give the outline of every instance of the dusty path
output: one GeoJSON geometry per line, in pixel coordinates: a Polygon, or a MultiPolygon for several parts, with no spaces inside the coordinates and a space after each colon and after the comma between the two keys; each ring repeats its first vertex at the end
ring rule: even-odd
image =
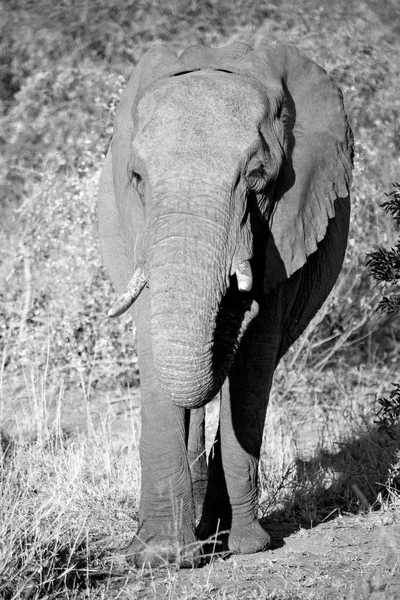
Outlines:
{"type": "Polygon", "coordinates": [[[400,599],[400,519],[392,512],[340,517],[309,530],[302,530],[289,534],[295,528],[289,524],[267,526],[272,535],[273,549],[264,553],[244,556],[233,556],[225,560],[216,560],[210,565],[191,571],[183,570],[175,574],[166,570],[133,578],[123,591],[119,588],[119,598],[126,600],[134,598],[191,600],[210,599],[247,599],[258,598],[275,600],[282,599],[350,599],[375,600],[400,599]]]}
{"type": "MultiPolygon", "coordinates": [[[[145,599],[194,600],[220,600],[261,598],[266,600],[325,599],[400,600],[400,506],[390,510],[338,517],[310,529],[299,529],[299,525],[284,522],[276,523],[266,522],[265,526],[272,537],[272,549],[264,553],[215,560],[209,565],[197,569],[174,572],[169,568],[150,573],[131,572],[124,578],[112,579],[101,597],[125,600],[145,599]]],[[[96,398],[87,403],[79,401],[73,395],[64,397],[61,414],[57,413],[57,401],[50,402],[45,414],[51,423],[58,414],[63,431],[72,436],[76,433],[90,432],[102,427],[106,418],[109,425],[111,437],[117,445],[132,443],[132,434],[138,441],[140,425],[139,418],[140,395],[137,389],[125,397],[112,397],[108,394],[96,394],[96,398]]],[[[34,439],[32,411],[27,410],[28,399],[21,393],[21,397],[3,405],[3,431],[12,439],[20,436],[34,439]]],[[[215,418],[211,410],[209,418],[215,418]]]]}

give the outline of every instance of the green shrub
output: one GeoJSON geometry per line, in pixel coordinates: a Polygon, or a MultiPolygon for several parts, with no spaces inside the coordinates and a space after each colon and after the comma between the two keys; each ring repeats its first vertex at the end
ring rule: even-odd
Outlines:
{"type": "Polygon", "coordinates": [[[75,172],[81,177],[98,169],[111,134],[113,111],[122,91],[124,79],[120,76],[109,74],[100,69],[85,65],[74,68],[65,68],[55,64],[51,70],[36,74],[26,80],[16,96],[15,102],[3,121],[3,134],[7,141],[7,152],[4,159],[4,170],[0,180],[0,196],[14,204],[33,193],[33,185],[41,180],[45,172],[49,170],[58,174],[75,172]]]}
{"type": "Polygon", "coordinates": [[[74,176],[62,177],[50,171],[36,187],[28,203],[16,214],[14,222],[15,234],[10,233],[2,239],[9,249],[12,259],[0,265],[0,275],[12,284],[0,287],[0,340],[5,353],[5,377],[15,382],[32,368],[46,374],[49,384],[65,383],[68,387],[77,381],[86,386],[102,386],[131,385],[137,383],[137,368],[131,322],[127,319],[109,320],[106,313],[113,300],[111,284],[103,269],[97,239],[96,212],[97,175],[81,178],[77,172],[74,176]]]}
{"type": "MultiPolygon", "coordinates": [[[[390,249],[381,246],[375,251],[369,254],[367,261],[371,275],[381,289],[382,295],[377,307],[380,312],[389,315],[394,315],[400,311],[400,294],[396,293],[400,280],[400,236],[394,247],[390,249]]],[[[390,393],[378,397],[379,409],[377,413],[377,423],[392,436],[394,428],[400,420],[400,383],[395,383],[390,393]]],[[[383,210],[392,216],[398,229],[400,229],[400,184],[396,183],[393,190],[387,195],[388,199],[382,205],[383,210]]]]}
{"type": "MultiPolygon", "coordinates": [[[[237,38],[254,44],[276,42],[294,43],[333,74],[343,89],[345,104],[356,139],[355,169],[352,196],[352,218],[348,251],[337,288],[321,314],[303,354],[312,368],[341,360],[360,362],[371,359],[371,349],[384,347],[373,344],[373,332],[386,317],[375,312],[374,285],[365,269],[364,258],[369,249],[385,239],[390,243],[391,233],[374,199],[387,180],[393,180],[398,165],[400,98],[395,89],[400,78],[399,45],[390,13],[385,21],[375,14],[376,4],[353,1],[342,4],[304,0],[300,3],[279,2],[266,8],[254,1],[234,2],[210,0],[205,4],[157,1],[150,5],[132,0],[124,3],[103,0],[52,2],[48,0],[11,0],[0,8],[0,78],[3,84],[0,112],[0,205],[9,207],[2,214],[0,236],[5,252],[1,255],[0,274],[4,276],[0,328],[8,373],[36,364],[45,365],[49,352],[55,372],[72,381],[80,369],[95,384],[137,381],[136,362],[131,370],[133,347],[128,325],[101,319],[111,302],[112,288],[100,265],[95,224],[95,197],[98,172],[111,135],[113,114],[123,86],[124,78],[147,48],[155,43],[169,43],[176,51],[194,42],[220,46],[237,38]]],[[[397,347],[391,332],[381,359],[393,356],[397,347]]],[[[290,356],[297,360],[297,349],[290,356]]]]}

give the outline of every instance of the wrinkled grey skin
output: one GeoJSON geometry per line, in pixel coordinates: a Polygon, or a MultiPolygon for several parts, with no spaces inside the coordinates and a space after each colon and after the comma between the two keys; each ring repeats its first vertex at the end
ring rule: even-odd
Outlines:
{"type": "Polygon", "coordinates": [[[240,42],[219,50],[191,46],[178,58],[165,47],[152,48],[139,62],[123,94],[115,122],[114,135],[106,160],[99,189],[99,223],[104,261],[121,298],[109,314],[118,316],[134,303],[142,397],[142,433],[140,447],[142,482],[138,534],[128,551],[128,558],[138,566],[152,566],[172,562],[181,567],[199,563],[202,545],[195,542],[225,530],[220,547],[245,554],[267,549],[270,538],[257,521],[257,471],[263,428],[273,373],[279,360],[305,328],[328,295],[341,269],[348,234],[352,141],[340,93],[326,72],[291,46],[260,47],[257,51],[240,42]],[[220,421],[213,452],[209,459],[207,491],[202,502],[207,470],[204,454],[204,406],[219,393],[221,400],[220,421]]]}

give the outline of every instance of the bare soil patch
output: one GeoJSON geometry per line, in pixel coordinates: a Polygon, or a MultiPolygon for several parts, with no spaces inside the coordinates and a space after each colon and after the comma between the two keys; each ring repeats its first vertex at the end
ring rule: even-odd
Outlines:
{"type": "MultiPolygon", "coordinates": [[[[325,599],[359,599],[379,600],[400,598],[400,508],[395,506],[377,511],[365,510],[360,501],[360,514],[341,514],[338,508],[320,524],[306,528],[290,521],[284,510],[276,512],[262,522],[272,539],[272,548],[265,553],[218,558],[198,569],[175,571],[170,567],[153,572],[140,572],[124,567],[123,548],[119,548],[118,539],[108,540],[113,547],[120,563],[116,577],[111,570],[108,582],[102,585],[102,591],[91,590],[90,597],[132,600],[136,598],[185,600],[253,598],[278,599],[312,598],[325,599]]],[[[127,447],[137,445],[140,433],[140,390],[134,390],[125,396],[99,392],[87,402],[82,399],[82,393],[65,393],[60,406],[56,393],[43,404],[41,411],[49,424],[58,419],[68,441],[78,435],[91,436],[108,429],[117,453],[127,447]]],[[[26,392],[22,393],[9,404],[4,393],[2,420],[2,430],[9,440],[36,439],[40,431],[32,416],[32,406],[26,392]]],[[[319,418],[317,410],[305,421],[291,413],[292,429],[285,434],[293,441],[295,435],[304,442],[303,449],[310,457],[311,432],[316,432],[315,420],[319,418]]],[[[214,404],[208,413],[208,429],[213,432],[218,412],[214,404]]],[[[285,424],[287,416],[278,412],[275,406],[269,418],[277,431],[278,416],[285,424]]],[[[87,598],[83,591],[70,597],[87,598]]]]}
{"type": "Polygon", "coordinates": [[[272,536],[272,549],[264,553],[229,557],[225,560],[219,559],[204,567],[190,571],[183,570],[175,573],[165,570],[157,573],[139,574],[135,580],[128,583],[118,597],[126,599],[135,597],[152,599],[171,598],[186,600],[204,598],[214,599],[247,598],[293,599],[298,598],[383,600],[400,598],[400,521],[394,512],[346,515],[308,530],[302,529],[292,532],[299,528],[294,524],[264,524],[272,536]]]}

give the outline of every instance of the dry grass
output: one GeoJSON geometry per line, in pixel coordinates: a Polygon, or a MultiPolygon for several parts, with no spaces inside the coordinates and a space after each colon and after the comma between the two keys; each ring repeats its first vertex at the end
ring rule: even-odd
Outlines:
{"type": "MultiPolygon", "coordinates": [[[[137,447],[139,428],[135,395],[126,391],[138,382],[136,354],[129,322],[106,320],[113,292],[100,264],[95,223],[95,194],[100,163],[111,134],[111,122],[126,73],[152,43],[167,43],[177,50],[195,42],[218,46],[239,39],[253,43],[276,42],[295,43],[330,72],[341,86],[356,140],[352,222],[347,256],[338,287],[301,340],[286,356],[279,369],[268,418],[260,470],[260,513],[269,523],[301,523],[304,539],[314,534],[314,526],[341,514],[378,515],[383,525],[400,514],[400,436],[381,433],[374,422],[375,397],[397,380],[399,324],[383,322],[375,313],[376,299],[363,272],[366,254],[377,244],[390,244],[393,234],[378,205],[391,182],[399,179],[398,11],[396,2],[279,1],[268,6],[253,1],[159,2],[145,8],[142,2],[114,3],[104,0],[86,2],[83,13],[79,2],[16,1],[6,7],[0,56],[10,97],[4,97],[2,124],[8,141],[0,190],[21,202],[2,213],[0,277],[0,342],[3,355],[0,376],[0,598],[6,600],[134,598],[147,596],[157,577],[130,572],[122,553],[135,531],[140,477],[137,447]]],[[[184,588],[173,570],[164,570],[162,597],[203,600],[237,598],[287,599],[325,597],[325,593],[311,587],[297,593],[249,581],[245,595],[239,586],[252,570],[233,563],[231,588],[221,587],[212,582],[219,565],[216,560],[184,588]]],[[[364,599],[384,599],[382,583],[389,574],[366,558],[358,591],[364,599]]],[[[210,427],[215,427],[216,406],[207,414],[210,427]]],[[[290,565],[283,576],[294,577],[290,565]]]]}
{"type": "Polygon", "coordinates": [[[303,378],[299,370],[295,385],[290,388],[281,385],[282,370],[278,370],[276,377],[276,392],[272,397],[266,427],[261,465],[262,481],[265,486],[261,494],[261,504],[265,517],[273,519],[300,522],[303,526],[311,527],[343,512],[356,513],[360,511],[387,507],[389,501],[399,504],[398,451],[400,445],[400,428],[394,429],[392,437],[377,427],[376,420],[377,404],[375,398],[377,391],[376,381],[389,381],[396,375],[385,368],[359,369],[343,368],[317,373],[315,378],[309,369],[303,378]]]}
{"type": "MultiPolygon", "coordinates": [[[[129,411],[116,417],[110,404],[97,419],[91,419],[96,403],[95,395],[90,401],[82,395],[82,432],[70,433],[64,415],[65,396],[51,397],[43,380],[39,386],[37,377],[26,377],[28,403],[14,412],[15,423],[21,422],[21,435],[9,440],[3,436],[3,451],[0,468],[1,486],[0,513],[0,597],[6,600],[50,598],[111,598],[129,582],[129,594],[137,594],[142,587],[149,589],[149,575],[132,573],[123,557],[123,550],[135,533],[139,483],[137,412],[129,411]],[[121,420],[125,423],[123,431],[115,426],[121,420]]],[[[341,514],[391,510],[400,511],[398,448],[400,444],[400,434],[392,439],[377,430],[369,399],[381,374],[376,370],[365,375],[362,371],[325,373],[312,388],[307,380],[290,390],[278,384],[282,372],[277,374],[277,391],[272,401],[261,464],[261,513],[267,522],[298,523],[307,529],[341,514]],[[280,406],[280,393],[285,399],[280,406]]],[[[199,598],[236,598],[209,585],[205,573],[202,582],[193,584],[191,590],[199,598]]],[[[173,572],[169,571],[162,577],[170,598],[185,598],[173,572]]],[[[6,399],[2,393],[0,430],[5,431],[10,422],[6,399]]],[[[215,425],[216,409],[209,414],[209,426],[215,425]]],[[[290,598],[279,594],[253,597],[290,598]]]]}
{"type": "MultiPolygon", "coordinates": [[[[86,434],[69,435],[61,426],[63,397],[57,398],[58,415],[53,419],[53,399],[47,398],[44,386],[40,395],[30,387],[30,403],[21,410],[21,428],[27,433],[26,412],[31,416],[29,439],[3,440],[4,451],[1,460],[0,473],[1,483],[0,520],[0,597],[6,599],[56,597],[61,593],[66,597],[75,597],[81,588],[95,588],[97,583],[125,574],[126,566],[121,558],[121,550],[129,541],[135,530],[135,517],[138,503],[139,469],[135,423],[132,422],[131,442],[118,443],[113,437],[110,420],[106,413],[96,429],[92,426],[86,434]]],[[[2,406],[3,420],[5,414],[3,397],[2,406]]],[[[7,429],[5,421],[0,428],[7,429]]]]}

